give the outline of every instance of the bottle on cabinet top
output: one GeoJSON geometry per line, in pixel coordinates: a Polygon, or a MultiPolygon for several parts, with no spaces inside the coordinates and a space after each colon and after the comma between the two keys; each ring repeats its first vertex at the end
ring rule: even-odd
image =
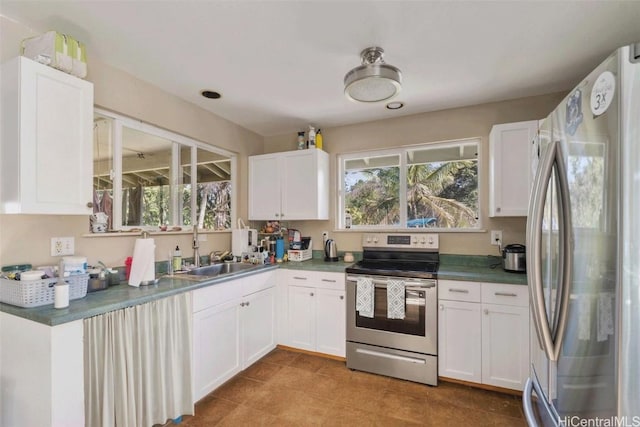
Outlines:
{"type": "Polygon", "coordinates": [[[319,128],[316,134],[315,140],[315,144],[317,149],[323,149],[323,136],[321,132],[321,129],[319,128]]]}
{"type": "Polygon", "coordinates": [[[313,126],[309,126],[308,138],[309,148],[315,148],[316,144],[316,134],[315,129],[313,126]]]}

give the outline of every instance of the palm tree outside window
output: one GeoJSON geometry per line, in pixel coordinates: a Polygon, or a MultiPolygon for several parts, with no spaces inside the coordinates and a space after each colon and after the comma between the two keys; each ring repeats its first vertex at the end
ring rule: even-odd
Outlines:
{"type": "Polygon", "coordinates": [[[479,229],[478,210],[478,159],[479,139],[461,140],[435,143],[364,153],[344,154],[339,157],[340,175],[339,227],[344,228],[345,211],[351,215],[353,229],[414,229],[418,228],[439,229],[479,229]]]}

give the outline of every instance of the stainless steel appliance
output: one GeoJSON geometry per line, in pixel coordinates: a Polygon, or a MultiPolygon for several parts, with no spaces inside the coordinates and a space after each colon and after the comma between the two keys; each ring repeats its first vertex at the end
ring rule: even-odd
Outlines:
{"type": "Polygon", "coordinates": [[[439,261],[439,240],[436,234],[381,233],[363,235],[363,259],[346,269],[347,303],[346,359],[348,368],[375,373],[437,386],[437,272],[439,261]],[[392,280],[404,283],[404,318],[389,318],[388,305],[388,286],[392,280]],[[358,280],[367,279],[373,283],[373,299],[374,303],[372,317],[368,317],[359,312],[356,305],[358,280]]]}
{"type": "Polygon", "coordinates": [[[336,242],[332,239],[328,239],[325,243],[324,252],[325,252],[325,256],[324,260],[327,261],[335,262],[339,260],[336,242]]]}
{"type": "Polygon", "coordinates": [[[617,50],[582,81],[542,123],[537,140],[541,154],[532,192],[527,225],[527,251],[528,281],[532,305],[531,374],[523,393],[523,405],[529,426],[590,425],[640,425],[640,216],[638,211],[640,204],[640,43],[617,50]]]}
{"type": "Polygon", "coordinates": [[[526,249],[524,245],[518,244],[512,244],[505,246],[502,252],[503,266],[504,270],[509,272],[526,273],[526,249]]]}

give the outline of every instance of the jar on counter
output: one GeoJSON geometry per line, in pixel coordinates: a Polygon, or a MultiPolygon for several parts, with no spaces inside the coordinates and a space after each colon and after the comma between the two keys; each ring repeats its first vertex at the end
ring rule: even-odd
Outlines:
{"type": "Polygon", "coordinates": [[[300,150],[305,149],[306,147],[305,137],[305,133],[304,131],[300,131],[299,133],[298,131],[297,142],[297,149],[300,150]]]}

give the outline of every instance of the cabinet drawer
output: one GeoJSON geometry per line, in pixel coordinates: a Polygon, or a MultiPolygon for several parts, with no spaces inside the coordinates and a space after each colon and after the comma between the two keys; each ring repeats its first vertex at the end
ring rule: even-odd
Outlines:
{"type": "Polygon", "coordinates": [[[207,308],[227,302],[240,297],[243,295],[243,278],[229,281],[194,290],[193,293],[193,312],[195,313],[207,308]]]}
{"type": "Polygon", "coordinates": [[[288,285],[307,286],[328,289],[345,290],[345,277],[344,273],[325,272],[297,270],[290,270],[288,273],[288,285]]]}
{"type": "Polygon", "coordinates": [[[271,287],[275,287],[276,283],[276,271],[270,271],[245,277],[243,284],[243,295],[248,295],[271,287]]]}
{"type": "Polygon", "coordinates": [[[527,307],[529,304],[529,300],[528,287],[524,285],[498,284],[499,283],[482,283],[482,302],[487,303],[527,307]]]}
{"type": "Polygon", "coordinates": [[[444,300],[449,300],[473,302],[481,302],[481,283],[475,282],[440,280],[438,282],[438,298],[444,300]]]}

